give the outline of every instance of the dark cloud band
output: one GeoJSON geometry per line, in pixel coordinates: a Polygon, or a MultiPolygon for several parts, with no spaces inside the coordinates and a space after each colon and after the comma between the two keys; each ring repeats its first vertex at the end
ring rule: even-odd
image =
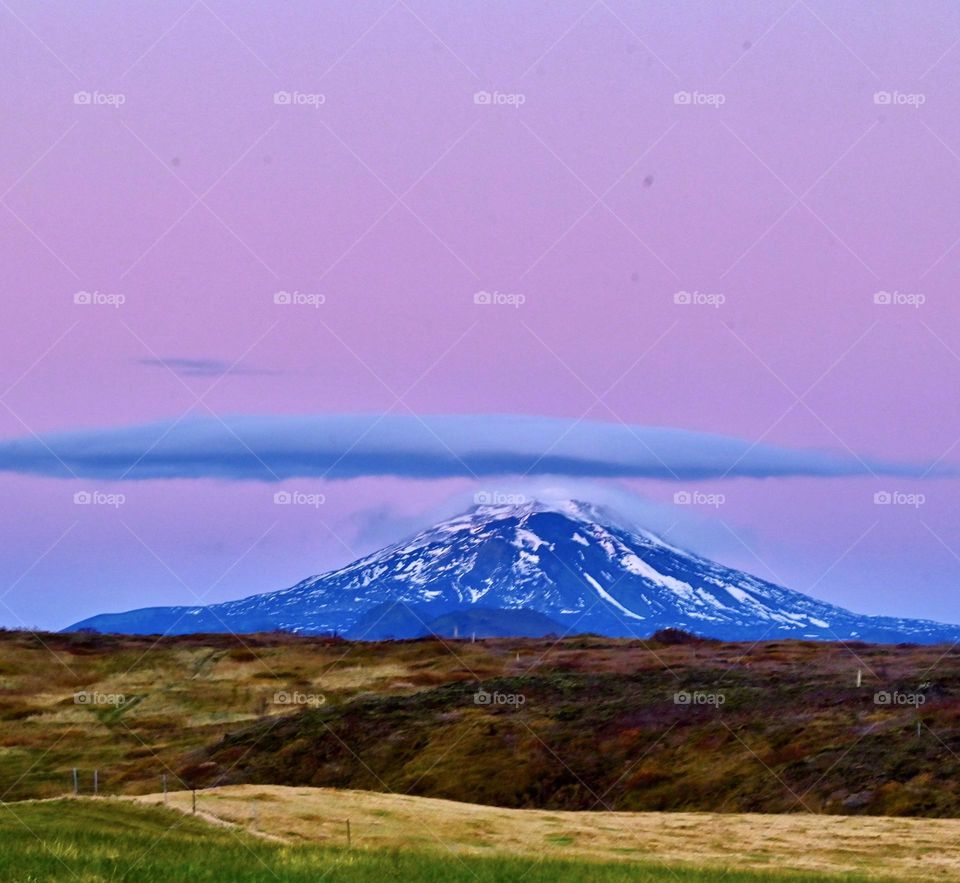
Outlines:
{"type": "Polygon", "coordinates": [[[955,474],[945,467],[934,471],[921,464],[862,459],[854,454],[782,447],[729,437],[678,429],[514,415],[445,415],[441,416],[338,414],[306,416],[245,416],[198,418],[121,427],[72,431],[0,441],[0,471],[67,477],[109,479],[218,478],[237,480],[271,480],[299,477],[353,478],[364,476],[396,476],[423,479],[501,475],[567,475],[579,477],[645,477],[682,480],[735,477],[891,475],[909,477],[955,474]]]}

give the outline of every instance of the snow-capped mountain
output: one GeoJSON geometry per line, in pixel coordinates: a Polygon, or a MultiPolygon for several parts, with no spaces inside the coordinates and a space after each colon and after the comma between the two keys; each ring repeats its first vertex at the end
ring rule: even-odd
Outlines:
{"type": "Polygon", "coordinates": [[[305,634],[336,633],[358,639],[402,638],[431,633],[470,635],[512,634],[533,635],[593,632],[613,636],[645,637],[661,628],[672,627],[722,639],[798,638],[933,642],[960,639],[960,628],[929,621],[863,616],[713,562],[676,547],[649,532],[618,526],[618,521],[590,504],[573,501],[556,504],[530,502],[519,505],[479,506],[333,572],[308,578],[291,588],[209,606],[146,608],[122,613],[97,615],[69,628],[137,634],[283,630],[305,634]]]}

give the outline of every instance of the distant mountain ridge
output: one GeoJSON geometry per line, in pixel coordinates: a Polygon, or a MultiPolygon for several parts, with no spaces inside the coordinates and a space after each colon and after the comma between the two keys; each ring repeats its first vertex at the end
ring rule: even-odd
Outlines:
{"type": "Polygon", "coordinates": [[[591,632],[612,636],[643,637],[668,626],[730,641],[781,637],[927,643],[960,640],[960,627],[924,620],[863,616],[721,565],[674,546],[648,531],[621,526],[615,517],[593,505],[576,501],[553,503],[531,501],[516,505],[479,506],[335,571],[306,579],[290,588],[208,606],[157,607],[93,616],[67,628],[135,634],[172,634],[282,630],[303,634],[338,634],[354,639],[408,638],[433,633],[468,636],[565,634],[591,632]]]}

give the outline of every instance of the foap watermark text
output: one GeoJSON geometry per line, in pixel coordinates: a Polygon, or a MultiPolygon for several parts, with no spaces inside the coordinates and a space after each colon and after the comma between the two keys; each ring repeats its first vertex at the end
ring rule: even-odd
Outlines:
{"type": "Polygon", "coordinates": [[[317,508],[326,503],[326,498],[324,494],[320,493],[308,493],[297,491],[280,491],[273,494],[274,504],[279,505],[309,506],[317,508]]]}
{"type": "Polygon", "coordinates": [[[317,308],[326,302],[325,294],[317,293],[302,292],[297,290],[291,291],[281,290],[275,292],[273,296],[273,301],[275,305],[305,306],[317,308]]]}
{"type": "Polygon", "coordinates": [[[705,306],[715,308],[719,308],[726,302],[726,298],[724,294],[717,292],[706,292],[681,290],[674,293],[673,298],[674,305],[689,306],[705,306]]]}
{"type": "Polygon", "coordinates": [[[475,705],[494,706],[519,707],[525,704],[526,698],[524,694],[520,693],[505,693],[497,691],[490,692],[480,688],[473,696],[473,700],[475,705]]]}
{"type": "Polygon", "coordinates": [[[926,496],[921,493],[910,493],[898,491],[879,491],[874,493],[873,498],[874,505],[906,506],[916,508],[918,508],[926,503],[926,496]]]}
{"type": "Polygon", "coordinates": [[[689,691],[680,691],[673,694],[673,701],[675,705],[694,706],[709,706],[720,707],[726,702],[725,694],[721,692],[689,691]]]}
{"type": "Polygon", "coordinates": [[[494,291],[481,290],[474,293],[473,298],[474,304],[479,305],[488,305],[509,306],[518,308],[526,302],[526,296],[520,293],[513,293],[494,291]]]}
{"type": "Polygon", "coordinates": [[[79,491],[73,494],[73,503],[76,505],[109,506],[114,508],[118,508],[126,502],[126,496],[121,493],[106,493],[99,491],[79,491]]]}
{"type": "Polygon", "coordinates": [[[674,505],[690,505],[709,506],[717,508],[725,503],[726,499],[724,494],[718,493],[706,493],[699,491],[694,491],[682,490],[674,493],[673,498],[674,505]]]}

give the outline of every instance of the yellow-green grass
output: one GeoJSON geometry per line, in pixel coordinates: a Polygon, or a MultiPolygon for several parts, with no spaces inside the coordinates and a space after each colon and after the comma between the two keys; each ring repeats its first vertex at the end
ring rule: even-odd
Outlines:
{"type": "MultiPolygon", "coordinates": [[[[728,867],[756,871],[775,869],[800,874],[849,874],[882,879],[960,879],[960,820],[916,819],[789,814],[572,812],[539,810],[515,810],[404,795],[344,790],[244,785],[197,791],[196,806],[199,814],[288,842],[346,846],[348,831],[353,847],[375,850],[415,849],[462,856],[516,856],[532,860],[570,858],[594,862],[661,862],[677,868],[728,867]]],[[[168,793],[168,806],[190,813],[194,806],[191,792],[168,793]]],[[[133,798],[140,803],[163,805],[162,794],[133,798]]]]}
{"type": "Polygon", "coordinates": [[[750,872],[713,868],[671,867],[646,860],[609,862],[510,855],[475,856],[439,850],[391,849],[273,842],[230,827],[207,823],[203,818],[112,799],[31,802],[0,805],[0,878],[8,883],[75,880],[84,882],[121,881],[160,883],[176,880],[246,883],[281,880],[290,883],[396,881],[494,883],[522,880],[526,883],[627,883],[652,883],[668,879],[686,883],[761,883],[786,879],[799,883],[828,880],[862,883],[864,876],[793,875],[780,871],[750,872]]]}

